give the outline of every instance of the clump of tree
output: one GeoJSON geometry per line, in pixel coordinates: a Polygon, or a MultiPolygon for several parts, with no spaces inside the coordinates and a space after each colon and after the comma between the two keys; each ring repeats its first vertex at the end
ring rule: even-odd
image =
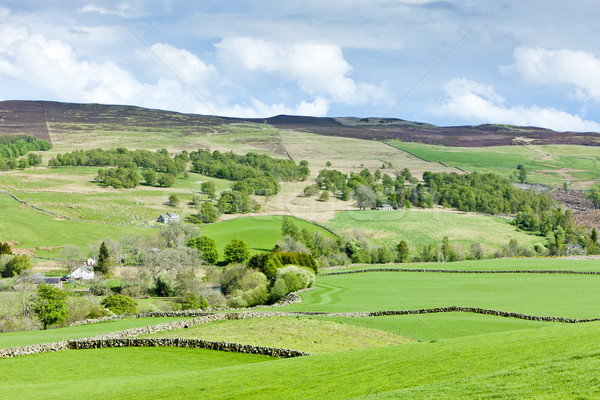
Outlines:
{"type": "Polygon", "coordinates": [[[225,246],[224,251],[224,258],[227,263],[241,263],[246,261],[250,256],[249,248],[247,244],[244,240],[240,239],[233,239],[225,246]]]}
{"type": "Polygon", "coordinates": [[[137,304],[133,298],[124,295],[118,294],[107,296],[107,297],[101,301],[101,305],[108,309],[112,312],[117,315],[124,314],[135,314],[137,311],[137,304]]]}
{"type": "Polygon", "coordinates": [[[42,284],[37,288],[37,295],[33,303],[33,310],[42,324],[44,330],[50,326],[64,321],[69,316],[69,309],[67,306],[67,300],[68,294],[60,289],[53,286],[42,284]]]}
{"type": "Polygon", "coordinates": [[[7,242],[0,242],[0,255],[11,255],[13,254],[12,249],[9,243],[7,242]]]}
{"type": "Polygon", "coordinates": [[[215,264],[219,257],[219,256],[215,241],[207,236],[198,236],[200,237],[195,237],[188,240],[187,245],[188,247],[192,247],[198,249],[201,253],[203,258],[207,263],[211,264],[215,264]]]}
{"type": "Polygon", "coordinates": [[[276,159],[265,155],[250,153],[243,155],[238,155],[231,152],[222,153],[217,150],[212,152],[200,148],[198,151],[190,153],[190,159],[192,164],[191,171],[209,176],[238,182],[236,190],[258,195],[270,195],[278,193],[280,187],[278,181],[292,181],[305,180],[310,172],[305,161],[298,164],[288,159],[276,159]]]}
{"type": "Polygon", "coordinates": [[[9,259],[0,271],[0,275],[3,277],[11,277],[16,276],[20,274],[26,270],[30,270],[33,266],[30,257],[26,255],[16,255],[9,259]]]}
{"type": "Polygon", "coordinates": [[[0,170],[7,170],[19,168],[23,169],[32,166],[36,166],[41,164],[42,159],[40,155],[34,153],[26,154],[32,151],[47,151],[52,147],[49,142],[29,135],[4,135],[0,137],[0,170]],[[27,154],[27,156],[17,161],[17,158],[27,154]]]}

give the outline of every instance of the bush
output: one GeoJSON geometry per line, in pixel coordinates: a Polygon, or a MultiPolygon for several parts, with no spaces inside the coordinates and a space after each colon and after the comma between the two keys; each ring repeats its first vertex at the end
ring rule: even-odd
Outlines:
{"type": "Polygon", "coordinates": [[[238,239],[233,239],[230,243],[225,246],[224,253],[225,261],[228,263],[238,263],[246,261],[250,256],[248,246],[244,240],[238,239]]]}
{"type": "Polygon", "coordinates": [[[272,287],[270,295],[270,300],[273,304],[279,300],[284,297],[284,296],[290,292],[287,287],[286,280],[282,277],[276,280],[272,287]]]}
{"type": "Polygon", "coordinates": [[[181,310],[196,309],[204,309],[208,308],[208,303],[206,299],[202,296],[198,297],[195,293],[188,293],[184,300],[182,302],[181,306],[181,310]]]}
{"type": "Polygon", "coordinates": [[[25,270],[30,269],[33,267],[29,256],[25,255],[15,255],[6,265],[2,273],[2,277],[10,277],[18,275],[25,270]]]}
{"type": "Polygon", "coordinates": [[[155,285],[153,290],[155,294],[160,297],[170,297],[174,296],[175,292],[175,286],[172,280],[169,275],[165,272],[161,272],[156,276],[155,281],[155,285]]]}
{"type": "Polygon", "coordinates": [[[202,257],[208,264],[213,264],[217,261],[219,256],[215,241],[207,236],[199,236],[201,237],[190,238],[186,246],[196,248],[202,252],[202,257]]]}
{"type": "Polygon", "coordinates": [[[113,312],[115,314],[120,315],[118,314],[130,313],[132,314],[137,312],[137,303],[130,297],[125,296],[123,295],[118,294],[114,295],[110,295],[101,301],[101,305],[113,312]]]}
{"type": "Polygon", "coordinates": [[[110,312],[105,308],[100,306],[95,306],[90,310],[86,316],[87,319],[94,319],[109,316],[110,312]]]}
{"type": "Polygon", "coordinates": [[[107,281],[99,279],[95,279],[90,283],[89,290],[92,295],[99,296],[104,296],[112,294],[112,292],[107,281]]]}

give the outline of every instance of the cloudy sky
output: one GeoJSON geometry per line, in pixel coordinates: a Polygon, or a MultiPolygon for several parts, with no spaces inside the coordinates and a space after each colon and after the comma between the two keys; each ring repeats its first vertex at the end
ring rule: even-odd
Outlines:
{"type": "Polygon", "coordinates": [[[127,104],[185,112],[250,117],[265,117],[284,113],[320,116],[392,117],[448,125],[498,123],[542,126],[558,130],[600,131],[600,8],[595,0],[460,0],[438,1],[416,0],[315,0],[292,1],[270,0],[239,1],[233,0],[91,0],[73,1],[5,0],[0,3],[0,100],[26,99],[127,104]]]}

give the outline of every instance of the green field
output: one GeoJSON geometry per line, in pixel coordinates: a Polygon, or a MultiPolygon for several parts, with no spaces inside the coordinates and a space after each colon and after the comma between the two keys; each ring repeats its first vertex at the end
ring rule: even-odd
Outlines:
{"type": "Polygon", "coordinates": [[[172,330],[145,336],[149,337],[172,338],[188,338],[230,342],[298,350],[314,354],[335,352],[385,346],[410,342],[399,334],[373,331],[367,327],[360,327],[350,324],[345,324],[338,322],[296,317],[271,317],[267,318],[217,321],[209,324],[197,325],[187,329],[172,330]]]}
{"type": "Polygon", "coordinates": [[[600,323],[564,326],[451,339],[433,343],[408,344],[372,349],[358,350],[266,362],[264,357],[185,349],[144,349],[134,348],[73,351],[35,355],[0,361],[0,387],[5,398],[57,399],[71,397],[76,392],[78,398],[103,398],[107,396],[122,399],[231,398],[262,399],[267,397],[292,399],[403,398],[597,398],[600,394],[600,378],[592,372],[600,368],[600,360],[595,344],[600,333],[600,323]]]}
{"type": "Polygon", "coordinates": [[[130,318],[107,322],[69,327],[38,331],[10,332],[0,333],[0,348],[4,348],[33,345],[31,344],[52,343],[67,340],[93,336],[103,334],[139,327],[189,319],[191,317],[176,317],[172,318],[130,318]]]}
{"type": "Polygon", "coordinates": [[[436,245],[440,243],[444,236],[448,236],[451,243],[463,249],[466,254],[472,243],[478,242],[483,245],[487,253],[499,250],[503,246],[507,245],[510,239],[516,239],[521,246],[528,246],[538,243],[545,243],[545,238],[519,231],[505,219],[488,215],[441,211],[437,209],[424,210],[420,209],[389,211],[372,210],[364,211],[346,211],[336,213],[334,219],[328,221],[323,224],[339,232],[356,230],[365,232],[376,241],[390,245],[395,245],[401,240],[405,240],[414,253],[419,247],[430,244],[436,245]]]}
{"type": "Polygon", "coordinates": [[[90,243],[95,243],[105,238],[116,239],[123,235],[143,235],[148,234],[157,230],[127,225],[114,225],[96,222],[76,221],[55,218],[50,215],[20,204],[6,194],[0,193],[0,234],[0,241],[19,241],[18,247],[25,248],[61,246],[68,243],[76,245],[84,249],[90,243]]]}
{"type": "Polygon", "coordinates": [[[354,265],[346,267],[338,267],[326,270],[322,269],[319,273],[323,275],[340,271],[387,268],[394,269],[426,269],[449,270],[494,271],[505,270],[509,271],[514,270],[546,270],[569,271],[593,271],[600,272],[600,259],[583,259],[551,258],[547,257],[531,258],[518,257],[516,258],[507,258],[445,263],[413,263],[397,264],[375,265],[354,265]]]}
{"type": "Polygon", "coordinates": [[[474,147],[451,147],[394,141],[390,141],[389,144],[433,163],[442,163],[450,167],[455,167],[468,171],[491,172],[508,178],[515,170],[518,164],[525,165],[530,183],[537,183],[561,186],[565,183],[577,188],[583,188],[588,187],[599,178],[600,162],[600,148],[589,146],[546,145],[540,146],[516,146],[474,147]]]}
{"type": "Polygon", "coordinates": [[[201,182],[213,181],[218,191],[229,189],[231,185],[230,181],[208,177],[198,174],[190,173],[186,178],[182,175],[177,177],[175,186],[170,188],[151,187],[142,185],[134,189],[116,189],[103,187],[94,182],[98,169],[97,167],[60,167],[58,168],[42,168],[7,171],[0,176],[0,189],[7,190],[21,200],[58,215],[76,219],[124,224],[146,224],[154,222],[160,214],[170,211],[177,211],[184,217],[197,212],[195,206],[188,204],[195,195],[206,201],[207,196],[200,193],[201,182]],[[178,207],[173,207],[166,204],[168,197],[171,193],[178,195],[182,201],[178,207]]]}
{"type": "Polygon", "coordinates": [[[600,301],[600,276],[592,275],[532,274],[463,274],[407,272],[368,272],[354,274],[319,277],[317,289],[302,293],[302,302],[283,307],[287,311],[321,311],[336,312],[357,311],[402,310],[454,306],[477,307],[535,315],[577,318],[593,318],[600,317],[598,305],[600,301]]]}
{"type": "MultiPolygon", "coordinates": [[[[222,258],[224,248],[232,239],[239,238],[246,241],[252,254],[254,253],[270,251],[278,241],[283,238],[281,228],[283,216],[270,216],[244,216],[212,224],[201,225],[202,234],[210,237],[216,241],[220,257],[222,258]]],[[[316,225],[304,220],[294,218],[293,220],[296,226],[301,230],[305,228],[311,232],[318,231],[325,236],[333,236],[330,232],[316,225]]]]}

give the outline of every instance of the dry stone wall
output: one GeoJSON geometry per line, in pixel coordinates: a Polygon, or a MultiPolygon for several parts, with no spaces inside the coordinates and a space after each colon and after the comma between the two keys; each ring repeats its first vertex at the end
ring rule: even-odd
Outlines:
{"type": "Polygon", "coordinates": [[[322,276],[338,275],[373,272],[406,272],[445,273],[468,274],[549,274],[564,274],[587,275],[600,275],[600,271],[582,271],[560,270],[457,270],[435,269],[415,269],[393,268],[375,268],[371,269],[365,269],[346,271],[342,271],[330,272],[326,274],[318,274],[322,276]]]}

